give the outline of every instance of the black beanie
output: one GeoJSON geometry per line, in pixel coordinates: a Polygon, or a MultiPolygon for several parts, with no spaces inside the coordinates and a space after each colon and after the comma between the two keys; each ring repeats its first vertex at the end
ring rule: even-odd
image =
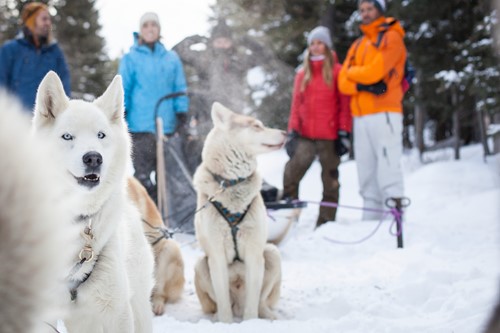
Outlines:
{"type": "Polygon", "coordinates": [[[232,38],[232,34],[231,30],[228,26],[224,20],[219,20],[217,25],[212,29],[211,35],[212,39],[217,39],[215,38],[223,37],[231,39],[232,38]]]}

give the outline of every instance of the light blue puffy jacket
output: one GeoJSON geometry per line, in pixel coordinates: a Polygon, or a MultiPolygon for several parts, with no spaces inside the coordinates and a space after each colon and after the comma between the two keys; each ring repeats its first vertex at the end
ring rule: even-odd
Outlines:
{"type": "MultiPolygon", "coordinates": [[[[187,86],[182,64],[178,55],[173,51],[168,51],[161,42],[156,42],[153,50],[145,45],[140,45],[138,33],[134,33],[134,44],[130,49],[129,53],[125,54],[121,60],[118,73],[122,76],[125,96],[126,119],[131,133],[145,132],[155,133],[155,106],[158,100],[165,95],[177,92],[186,92],[187,86]]],[[[177,124],[176,114],[188,112],[189,101],[187,96],[181,96],[172,99],[168,99],[161,103],[158,112],[163,120],[164,134],[173,134],[177,124]]]]}

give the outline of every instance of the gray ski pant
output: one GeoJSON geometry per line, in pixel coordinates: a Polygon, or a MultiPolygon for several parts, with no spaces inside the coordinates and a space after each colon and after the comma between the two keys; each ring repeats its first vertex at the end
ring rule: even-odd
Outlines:
{"type": "Polygon", "coordinates": [[[400,163],[403,149],[402,144],[402,130],[403,124],[402,113],[385,112],[354,118],[354,153],[357,166],[360,191],[363,201],[364,210],[362,220],[369,220],[380,219],[383,214],[368,209],[385,210],[385,200],[389,198],[401,198],[404,194],[403,176],[400,163]]]}

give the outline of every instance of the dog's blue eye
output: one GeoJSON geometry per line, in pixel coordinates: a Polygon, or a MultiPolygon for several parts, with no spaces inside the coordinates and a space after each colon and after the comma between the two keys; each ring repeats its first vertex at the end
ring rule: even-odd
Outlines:
{"type": "Polygon", "coordinates": [[[97,135],[97,136],[99,139],[103,139],[106,135],[102,132],[99,132],[97,135]]]}
{"type": "Polygon", "coordinates": [[[63,139],[66,140],[72,140],[73,138],[73,136],[72,135],[68,133],[64,133],[62,136],[63,139]]]}

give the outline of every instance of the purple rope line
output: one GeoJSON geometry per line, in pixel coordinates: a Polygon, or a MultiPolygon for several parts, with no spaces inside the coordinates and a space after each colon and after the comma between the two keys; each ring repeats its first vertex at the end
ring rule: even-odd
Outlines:
{"type": "Polygon", "coordinates": [[[377,232],[385,218],[390,214],[394,217],[394,218],[389,228],[389,233],[393,236],[399,237],[402,232],[402,220],[401,218],[402,214],[394,207],[388,210],[377,209],[371,208],[363,208],[354,206],[344,205],[339,205],[338,203],[322,201],[319,202],[315,201],[307,201],[295,200],[291,202],[305,202],[322,206],[338,208],[344,208],[360,210],[375,212],[383,214],[375,228],[371,233],[359,240],[350,242],[348,241],[341,241],[329,238],[330,237],[323,237],[327,240],[334,243],[346,245],[352,245],[359,244],[367,240],[373,236],[377,232]],[[394,225],[396,225],[396,232],[394,232],[394,225]]]}

